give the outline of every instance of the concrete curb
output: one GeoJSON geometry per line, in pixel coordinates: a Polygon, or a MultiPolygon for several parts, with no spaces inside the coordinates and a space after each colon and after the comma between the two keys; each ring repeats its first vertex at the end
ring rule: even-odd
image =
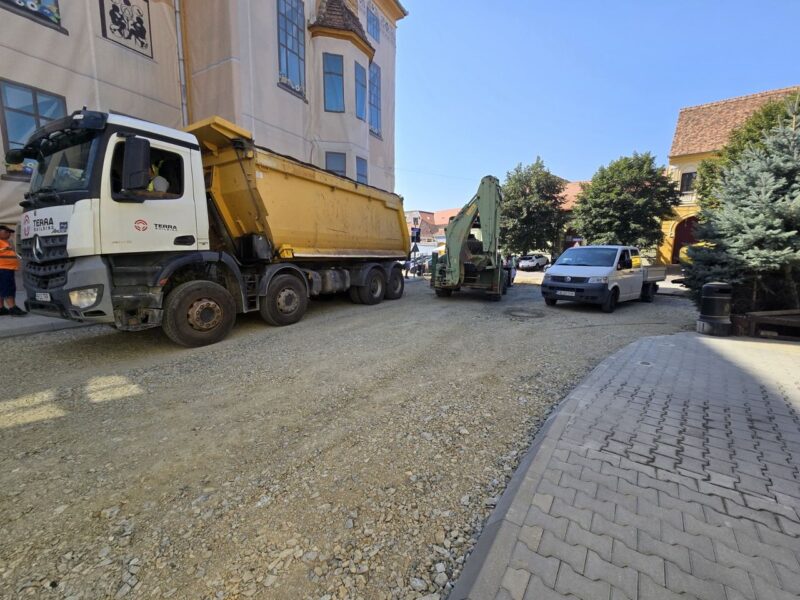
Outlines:
{"type": "Polygon", "coordinates": [[[3,321],[0,321],[0,339],[9,338],[18,336],[57,331],[61,330],[88,326],[92,324],[88,323],[83,323],[37,316],[38,315],[29,315],[24,317],[2,317],[3,321]],[[12,324],[9,328],[5,325],[13,318],[12,324]]]}
{"type": "Polygon", "coordinates": [[[537,432],[525,456],[518,466],[497,506],[487,521],[475,547],[468,559],[456,585],[447,597],[447,600],[482,600],[493,599],[496,590],[500,588],[502,580],[509,563],[520,529],[523,525],[536,490],[558,440],[571,419],[576,405],[586,398],[586,394],[591,388],[587,382],[608,368],[622,354],[630,351],[637,341],[620,349],[602,361],[563,399],[558,403],[543,425],[537,432]],[[494,549],[496,553],[490,564],[487,559],[494,549]]]}

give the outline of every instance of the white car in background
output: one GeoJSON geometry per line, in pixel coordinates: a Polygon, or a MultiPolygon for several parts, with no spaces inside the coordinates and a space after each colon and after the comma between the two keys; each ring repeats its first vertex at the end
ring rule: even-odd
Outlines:
{"type": "Polygon", "coordinates": [[[526,255],[521,257],[518,266],[519,269],[525,271],[532,271],[542,269],[549,263],[549,259],[547,256],[540,254],[535,254],[531,255],[526,255]]]}

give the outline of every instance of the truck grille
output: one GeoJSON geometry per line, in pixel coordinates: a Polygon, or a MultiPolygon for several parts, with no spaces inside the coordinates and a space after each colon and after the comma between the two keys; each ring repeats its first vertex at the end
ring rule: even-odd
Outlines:
{"type": "Polygon", "coordinates": [[[66,275],[73,262],[67,256],[67,235],[60,235],[56,236],[36,237],[20,241],[19,252],[24,262],[24,280],[27,285],[36,289],[45,290],[51,290],[63,287],[66,282],[66,275]],[[39,252],[35,251],[35,245],[38,240],[39,252]]]}
{"type": "Polygon", "coordinates": [[[559,276],[558,276],[551,276],[551,280],[555,282],[574,283],[587,283],[589,278],[585,277],[559,276]]]}

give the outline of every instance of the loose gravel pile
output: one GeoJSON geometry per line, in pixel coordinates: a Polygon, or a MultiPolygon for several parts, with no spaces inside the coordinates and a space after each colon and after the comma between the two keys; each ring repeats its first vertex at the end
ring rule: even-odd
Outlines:
{"type": "Polygon", "coordinates": [[[638,337],[692,329],[695,312],[689,301],[659,296],[654,304],[628,303],[611,316],[586,306],[545,307],[535,285],[516,285],[499,304],[469,293],[438,300],[423,282],[412,282],[403,299],[368,308],[341,299],[313,302],[306,319],[288,328],[270,328],[251,316],[241,318],[231,338],[215,346],[192,350],[176,348],[157,330],[128,334],[97,326],[4,341],[4,397],[0,410],[0,597],[115,598],[445,599],[537,428],[560,399],[602,358],[638,337]]]}

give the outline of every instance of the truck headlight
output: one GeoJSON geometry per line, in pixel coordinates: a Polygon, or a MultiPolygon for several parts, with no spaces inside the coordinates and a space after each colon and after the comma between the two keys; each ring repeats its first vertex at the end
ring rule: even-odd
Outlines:
{"type": "Polygon", "coordinates": [[[587,284],[588,283],[602,283],[607,284],[608,282],[608,277],[606,276],[597,276],[595,277],[589,277],[587,284]]]}
{"type": "Polygon", "coordinates": [[[70,303],[77,308],[84,309],[94,305],[97,301],[99,293],[99,288],[95,287],[91,287],[70,291],[69,294],[70,303]]]}

